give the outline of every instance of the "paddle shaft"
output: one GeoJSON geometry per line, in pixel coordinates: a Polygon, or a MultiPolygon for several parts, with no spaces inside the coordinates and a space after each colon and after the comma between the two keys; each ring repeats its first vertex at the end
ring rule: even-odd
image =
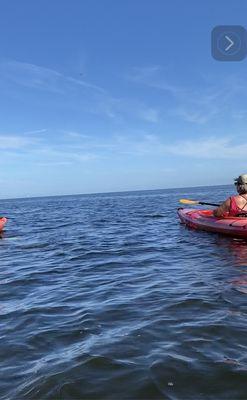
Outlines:
{"type": "Polygon", "coordinates": [[[199,202],[198,200],[197,204],[204,205],[213,206],[218,207],[221,205],[219,204],[211,203],[203,202],[199,202]]]}
{"type": "Polygon", "coordinates": [[[179,202],[183,204],[190,205],[205,205],[218,207],[221,205],[219,204],[206,202],[194,200],[186,199],[180,199],[179,202]]]}

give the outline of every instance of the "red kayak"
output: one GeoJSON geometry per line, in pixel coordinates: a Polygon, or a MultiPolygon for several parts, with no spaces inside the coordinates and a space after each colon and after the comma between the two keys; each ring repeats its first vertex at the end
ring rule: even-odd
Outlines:
{"type": "Polygon", "coordinates": [[[178,213],[181,222],[190,227],[195,229],[202,230],[210,232],[214,232],[227,235],[234,237],[243,238],[247,239],[247,217],[231,217],[217,218],[213,216],[213,210],[201,210],[187,209],[179,208],[178,213]]]}
{"type": "Polygon", "coordinates": [[[0,231],[3,230],[4,227],[7,221],[7,218],[3,217],[0,217],[0,231]]]}

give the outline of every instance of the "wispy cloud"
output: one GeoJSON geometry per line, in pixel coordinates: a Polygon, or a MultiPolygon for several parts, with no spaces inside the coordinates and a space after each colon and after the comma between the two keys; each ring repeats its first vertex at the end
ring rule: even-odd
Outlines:
{"type": "Polygon", "coordinates": [[[89,139],[90,137],[90,136],[83,133],[82,133],[75,131],[62,131],[62,133],[66,135],[68,138],[85,139],[89,139]]]}
{"type": "MultiPolygon", "coordinates": [[[[170,155],[180,157],[206,159],[244,159],[247,151],[247,144],[239,137],[229,136],[224,138],[215,136],[203,136],[185,140],[178,140],[168,141],[164,135],[158,135],[151,133],[137,131],[132,134],[117,134],[108,139],[107,143],[92,138],[84,139],[81,143],[81,149],[85,151],[91,151],[96,154],[100,154],[104,158],[120,155],[127,154],[133,156],[144,157],[149,155],[160,157],[170,155]]],[[[76,143],[76,148],[80,149],[80,144],[76,143]]]]}
{"type": "Polygon", "coordinates": [[[45,167],[49,168],[56,167],[67,167],[72,165],[74,163],[71,161],[50,161],[46,162],[40,162],[36,163],[36,166],[41,167],[45,167]]]}
{"type": "Polygon", "coordinates": [[[65,148],[61,147],[62,146],[56,148],[53,146],[47,146],[47,145],[38,149],[34,149],[32,154],[37,154],[37,156],[42,157],[43,160],[49,160],[53,162],[55,161],[56,163],[61,162],[66,162],[70,161],[75,163],[82,162],[91,161],[95,160],[99,158],[99,155],[95,153],[83,150],[78,149],[78,151],[69,151],[65,148]]]}
{"type": "Polygon", "coordinates": [[[236,137],[234,141],[231,137],[225,138],[210,137],[208,138],[204,138],[192,140],[179,141],[171,145],[164,147],[164,150],[174,155],[193,158],[208,159],[245,159],[247,151],[247,143],[236,143],[236,137]]]}
{"type": "Polygon", "coordinates": [[[233,117],[235,120],[244,121],[242,120],[247,120],[247,110],[239,109],[235,111],[233,111],[233,117]]]}
{"type": "Polygon", "coordinates": [[[24,135],[0,135],[0,148],[2,151],[0,162],[9,164],[18,162],[22,165],[33,165],[34,168],[38,167],[69,167],[73,165],[77,166],[89,163],[103,163],[107,160],[119,159],[128,156],[134,160],[141,159],[149,160],[171,156],[178,158],[184,158],[206,160],[224,160],[222,159],[234,160],[245,159],[247,151],[247,144],[238,138],[234,137],[221,138],[217,137],[198,137],[194,139],[168,141],[164,136],[146,132],[136,132],[132,135],[130,134],[117,134],[113,135],[107,139],[93,138],[77,131],[75,136],[70,136],[70,142],[66,141],[66,134],[62,142],[57,140],[51,144],[46,136],[42,136],[37,139],[31,138],[24,135]]]}
{"type": "Polygon", "coordinates": [[[188,105],[190,104],[185,105],[185,104],[171,110],[170,111],[170,115],[181,119],[187,122],[202,125],[212,120],[213,117],[217,116],[219,112],[218,108],[210,103],[208,105],[204,104],[203,106],[197,103],[196,105],[188,105]]]}
{"type": "MultiPolygon", "coordinates": [[[[163,94],[163,100],[166,107],[163,113],[167,116],[178,118],[183,121],[194,124],[203,125],[217,118],[221,118],[226,115],[230,118],[241,119],[246,117],[244,112],[235,111],[238,106],[238,102],[235,97],[244,95],[243,88],[245,85],[241,78],[235,79],[228,76],[228,80],[220,79],[210,79],[199,74],[198,78],[200,83],[196,87],[190,86],[184,86],[176,84],[168,75],[165,69],[160,66],[148,66],[146,67],[134,67],[127,75],[128,80],[144,87],[156,89],[159,91],[159,96],[163,94]]],[[[162,105],[162,97],[160,97],[160,102],[162,105]]]]}
{"type": "Polygon", "coordinates": [[[143,133],[139,135],[135,135],[134,138],[127,136],[116,136],[113,140],[115,155],[127,154],[134,157],[144,157],[148,156],[155,157],[165,157],[168,155],[172,155],[177,157],[201,159],[210,159],[215,160],[224,159],[235,160],[244,159],[247,151],[247,144],[235,137],[220,138],[218,137],[200,137],[195,139],[181,140],[174,141],[169,143],[167,140],[160,136],[152,134],[143,133]]]}
{"type": "Polygon", "coordinates": [[[158,123],[160,119],[160,111],[154,108],[148,107],[140,107],[138,111],[137,111],[140,118],[141,119],[142,119],[145,121],[153,123],[158,123]]]}
{"type": "MultiPolygon", "coordinates": [[[[153,107],[148,105],[142,100],[131,98],[126,98],[114,96],[104,88],[86,81],[82,79],[78,79],[64,74],[53,69],[42,66],[29,63],[10,60],[0,62],[0,82],[21,87],[35,91],[46,92],[51,95],[58,96],[66,102],[71,99],[70,104],[77,109],[81,109],[82,112],[95,115],[113,120],[122,121],[130,119],[128,118],[141,120],[144,122],[157,123],[159,119],[159,111],[153,107]]],[[[57,96],[55,98],[54,97],[57,105],[57,96]]],[[[36,132],[29,132],[31,134],[36,132]]]]}
{"type": "Polygon", "coordinates": [[[1,135],[0,133],[0,149],[4,150],[19,149],[23,149],[28,147],[29,146],[34,144],[34,141],[22,136],[14,135],[1,135]]]}
{"type": "Polygon", "coordinates": [[[18,160],[23,162],[23,164],[30,163],[35,165],[33,166],[42,165],[67,165],[75,163],[82,163],[99,159],[100,155],[92,151],[92,148],[76,148],[76,147],[69,149],[65,142],[56,141],[52,144],[49,143],[49,137],[42,137],[43,130],[37,130],[31,132],[39,132],[40,136],[30,137],[27,131],[21,135],[17,135],[10,134],[6,135],[0,134],[0,149],[3,150],[1,156],[1,163],[6,162],[16,161],[18,160]]]}
{"type": "Polygon", "coordinates": [[[169,143],[154,135],[145,135],[142,140],[132,144],[130,147],[133,154],[135,152],[140,155],[148,155],[146,154],[161,156],[172,155],[174,156],[192,159],[209,159],[216,160],[223,159],[234,160],[245,159],[247,151],[247,145],[244,141],[240,142],[237,137],[227,137],[223,138],[215,137],[206,137],[184,140],[179,140],[169,143]]]}
{"type": "Polygon", "coordinates": [[[146,85],[146,86],[164,91],[169,93],[173,95],[177,95],[183,92],[183,88],[180,87],[174,84],[169,83],[168,80],[163,78],[164,73],[162,67],[157,65],[153,65],[155,66],[135,67],[126,75],[127,79],[133,82],[146,85]]]}
{"type": "Polygon", "coordinates": [[[92,84],[82,79],[77,79],[52,69],[45,67],[29,63],[15,61],[11,60],[12,61],[2,61],[0,64],[0,72],[1,78],[5,80],[25,87],[47,91],[59,94],[63,94],[70,89],[74,87],[86,89],[95,91],[99,93],[105,93],[104,89],[98,86],[92,84]]]}
{"type": "Polygon", "coordinates": [[[28,131],[24,132],[24,135],[37,135],[45,133],[49,130],[47,129],[36,129],[38,130],[28,131]]]}

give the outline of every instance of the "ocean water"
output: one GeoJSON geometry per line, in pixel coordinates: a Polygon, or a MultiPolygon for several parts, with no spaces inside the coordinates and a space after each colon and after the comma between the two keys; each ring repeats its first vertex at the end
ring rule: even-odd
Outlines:
{"type": "Polygon", "coordinates": [[[0,213],[11,217],[0,242],[0,399],[101,399],[238,400],[247,398],[247,318],[247,244],[242,241],[204,232],[196,232],[179,224],[176,213],[179,198],[191,198],[214,202],[224,199],[235,188],[225,187],[201,188],[26,199],[0,201],[0,213]]]}

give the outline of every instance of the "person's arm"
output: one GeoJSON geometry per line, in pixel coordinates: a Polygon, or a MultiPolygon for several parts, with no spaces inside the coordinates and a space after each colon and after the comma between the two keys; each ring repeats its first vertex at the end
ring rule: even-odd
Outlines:
{"type": "Polygon", "coordinates": [[[228,199],[217,208],[213,211],[214,216],[217,217],[222,217],[226,214],[225,213],[229,212],[230,208],[231,201],[229,197],[228,199]]]}

